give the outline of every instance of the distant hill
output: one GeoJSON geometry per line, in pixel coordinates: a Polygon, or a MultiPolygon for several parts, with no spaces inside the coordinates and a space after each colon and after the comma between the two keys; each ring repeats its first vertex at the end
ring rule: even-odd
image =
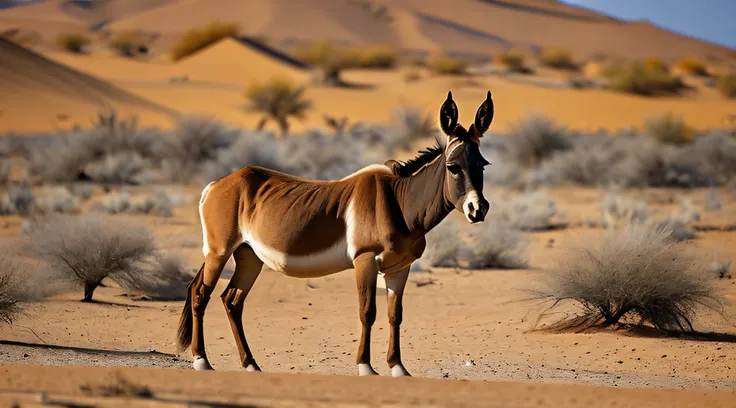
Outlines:
{"type": "Polygon", "coordinates": [[[217,20],[239,23],[243,34],[263,38],[282,49],[299,43],[328,39],[341,44],[357,44],[378,43],[389,44],[406,51],[437,52],[471,56],[485,56],[513,48],[534,52],[549,46],[568,48],[578,59],[603,54],[631,59],[655,57],[670,61],[686,55],[692,55],[713,60],[731,60],[736,58],[736,50],[679,34],[645,22],[625,22],[591,10],[551,0],[311,0],[96,0],[83,1],[48,0],[42,3],[0,10],[0,27],[8,27],[9,22],[20,25],[39,20],[82,24],[101,27],[110,32],[138,29],[157,35],[160,47],[166,48],[186,30],[217,20]]]}

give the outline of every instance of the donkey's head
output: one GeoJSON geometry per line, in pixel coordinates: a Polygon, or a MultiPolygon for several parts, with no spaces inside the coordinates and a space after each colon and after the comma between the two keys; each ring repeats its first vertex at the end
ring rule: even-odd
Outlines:
{"type": "Polygon", "coordinates": [[[488,202],[483,195],[483,172],[486,165],[490,164],[481,154],[479,149],[480,139],[490,126],[494,113],[492,97],[489,90],[486,100],[482,103],[477,111],[474,122],[467,130],[462,126],[458,124],[458,109],[449,91],[447,98],[440,108],[440,124],[443,131],[448,137],[445,149],[446,169],[445,196],[458,210],[463,212],[470,223],[482,222],[490,206],[488,202]]]}

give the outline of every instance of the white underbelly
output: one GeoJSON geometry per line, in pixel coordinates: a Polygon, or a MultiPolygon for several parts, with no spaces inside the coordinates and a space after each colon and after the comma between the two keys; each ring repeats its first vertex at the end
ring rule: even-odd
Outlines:
{"type": "Polygon", "coordinates": [[[268,268],[282,273],[288,276],[306,278],[323,276],[332,274],[351,268],[353,263],[349,261],[347,239],[343,238],[327,249],[312,254],[304,255],[294,255],[279,251],[269,247],[260,242],[249,234],[244,234],[243,239],[253,250],[257,256],[261,259],[268,268]]]}

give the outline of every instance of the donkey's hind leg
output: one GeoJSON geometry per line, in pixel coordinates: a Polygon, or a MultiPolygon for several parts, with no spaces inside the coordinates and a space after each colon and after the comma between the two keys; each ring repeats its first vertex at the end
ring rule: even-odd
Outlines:
{"type": "Polygon", "coordinates": [[[244,301],[260,273],[263,265],[263,263],[256,255],[250,246],[242,243],[233,255],[236,263],[235,272],[228,285],[221,297],[226,310],[235,341],[238,349],[242,366],[248,371],[261,371],[252,354],[246,340],[242,323],[242,317],[244,301]]]}
{"type": "Polygon", "coordinates": [[[213,369],[208,361],[205,350],[203,321],[206,308],[217,281],[225,265],[230,257],[230,253],[223,255],[219,255],[213,252],[209,252],[205,257],[205,263],[203,269],[203,274],[191,285],[192,311],[193,316],[192,327],[192,343],[191,348],[194,359],[193,366],[195,370],[211,370],[213,369]]]}

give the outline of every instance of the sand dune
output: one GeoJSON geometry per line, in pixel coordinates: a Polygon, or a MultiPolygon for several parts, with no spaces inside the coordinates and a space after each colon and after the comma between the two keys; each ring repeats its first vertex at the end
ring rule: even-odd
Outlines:
{"type": "Polygon", "coordinates": [[[706,56],[727,59],[733,57],[733,50],[665,30],[649,23],[620,21],[600,13],[554,1],[512,0],[455,1],[427,0],[394,0],[387,3],[386,13],[377,13],[375,6],[364,6],[362,2],[350,2],[334,0],[318,0],[307,3],[277,0],[266,3],[253,0],[184,0],[111,23],[108,27],[112,31],[135,28],[166,34],[179,33],[191,27],[201,26],[215,19],[240,22],[244,34],[261,36],[287,45],[297,41],[328,39],[347,44],[388,43],[402,49],[488,55],[512,47],[534,50],[546,46],[566,47],[581,58],[600,53],[629,58],[657,57],[670,60],[686,55],[706,56]]]}
{"type": "Polygon", "coordinates": [[[5,130],[24,132],[47,130],[50,125],[57,128],[71,126],[76,121],[86,124],[100,110],[113,108],[123,113],[141,112],[144,120],[160,121],[172,115],[173,111],[136,96],[94,77],[71,69],[4,40],[0,40],[0,87],[3,91],[3,97],[0,101],[0,127],[5,130]]]}
{"type": "Polygon", "coordinates": [[[267,80],[273,77],[284,77],[299,83],[303,82],[307,77],[307,71],[271,56],[237,40],[227,38],[213,45],[174,65],[172,69],[180,75],[187,75],[191,81],[199,81],[224,82],[234,84],[246,84],[267,80]]]}

